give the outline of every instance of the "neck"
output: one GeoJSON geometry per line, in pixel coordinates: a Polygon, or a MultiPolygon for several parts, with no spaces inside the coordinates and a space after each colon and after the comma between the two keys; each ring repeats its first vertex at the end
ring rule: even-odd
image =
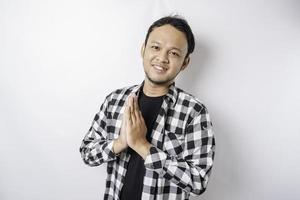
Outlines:
{"type": "Polygon", "coordinates": [[[168,92],[170,83],[165,84],[161,85],[158,85],[151,82],[146,78],[144,82],[143,92],[148,96],[153,97],[162,96],[166,94],[168,92]]]}

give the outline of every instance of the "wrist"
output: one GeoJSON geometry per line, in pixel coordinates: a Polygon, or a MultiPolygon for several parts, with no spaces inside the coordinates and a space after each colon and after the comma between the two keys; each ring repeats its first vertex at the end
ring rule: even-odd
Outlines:
{"type": "Polygon", "coordinates": [[[118,137],[116,140],[117,143],[120,147],[125,149],[126,147],[127,149],[127,145],[128,146],[126,142],[122,142],[124,141],[120,138],[122,137],[118,137]]]}
{"type": "Polygon", "coordinates": [[[116,139],[115,138],[113,145],[113,151],[115,154],[119,154],[121,152],[125,149],[127,148],[127,144],[126,143],[124,144],[120,139],[120,138],[116,139]]]}
{"type": "Polygon", "coordinates": [[[151,145],[146,139],[144,140],[140,140],[135,143],[131,148],[134,150],[145,160],[146,156],[149,154],[151,145]]]}

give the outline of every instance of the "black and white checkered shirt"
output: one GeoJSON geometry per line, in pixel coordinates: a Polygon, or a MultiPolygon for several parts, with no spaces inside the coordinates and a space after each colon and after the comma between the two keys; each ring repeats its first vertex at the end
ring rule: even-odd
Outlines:
{"type": "MultiPolygon", "coordinates": [[[[215,151],[215,141],[212,129],[212,123],[207,108],[197,99],[192,95],[175,86],[175,81],[170,86],[168,92],[165,96],[153,128],[152,133],[150,153],[145,159],[144,164],[146,169],[143,188],[142,199],[146,200],[150,199],[163,200],[169,199],[174,200],[185,199],[189,199],[190,194],[195,195],[199,195],[204,192],[207,186],[213,163],[215,151]]],[[[141,85],[136,85],[115,90],[106,96],[105,100],[96,114],[90,128],[86,134],[79,149],[83,160],[88,166],[97,166],[103,163],[107,163],[107,170],[108,174],[106,182],[106,187],[104,199],[109,199],[118,200],[123,183],[130,156],[126,150],[117,155],[113,153],[112,148],[114,139],[118,138],[127,97],[132,93],[139,95],[140,88],[143,88],[144,80],[141,85]]]]}

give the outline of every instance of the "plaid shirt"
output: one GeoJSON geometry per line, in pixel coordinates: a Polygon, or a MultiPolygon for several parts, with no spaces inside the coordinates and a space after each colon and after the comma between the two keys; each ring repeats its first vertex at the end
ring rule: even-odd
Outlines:
{"type": "MultiPolygon", "coordinates": [[[[207,108],[198,100],[193,96],[176,87],[174,81],[169,87],[168,93],[165,96],[153,128],[152,133],[150,153],[145,159],[144,164],[146,169],[142,195],[142,200],[154,199],[159,200],[174,199],[189,199],[190,194],[199,195],[204,192],[207,186],[213,163],[215,151],[215,141],[212,129],[212,123],[207,108]]],[[[118,200],[123,183],[130,157],[126,149],[116,156],[112,150],[113,144],[113,140],[118,138],[127,97],[132,93],[138,94],[144,83],[115,90],[106,96],[105,100],[96,114],[90,128],[86,134],[79,149],[83,160],[88,166],[97,166],[103,163],[107,163],[107,174],[106,187],[104,199],[111,199],[118,200]]]]}

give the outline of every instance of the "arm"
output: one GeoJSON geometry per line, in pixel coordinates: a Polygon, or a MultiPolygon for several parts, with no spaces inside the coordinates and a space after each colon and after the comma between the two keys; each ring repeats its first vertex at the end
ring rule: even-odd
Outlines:
{"type": "Polygon", "coordinates": [[[205,191],[211,171],[213,163],[215,148],[215,141],[212,129],[212,124],[206,108],[203,108],[197,116],[195,116],[192,122],[188,124],[185,130],[186,137],[182,157],[172,156],[154,146],[150,147],[150,151],[145,160],[145,167],[156,172],[168,180],[174,183],[184,190],[195,194],[199,195],[205,191]]]}
{"type": "Polygon", "coordinates": [[[107,115],[108,99],[109,95],[108,95],[105,100],[103,104],[102,104],[98,113],[96,113],[91,126],[85,136],[79,149],[82,158],[85,163],[90,166],[96,166],[100,165],[105,162],[106,162],[117,159],[113,151],[112,150],[114,141],[112,140],[107,139],[107,130],[106,126],[107,120],[107,115]]]}

